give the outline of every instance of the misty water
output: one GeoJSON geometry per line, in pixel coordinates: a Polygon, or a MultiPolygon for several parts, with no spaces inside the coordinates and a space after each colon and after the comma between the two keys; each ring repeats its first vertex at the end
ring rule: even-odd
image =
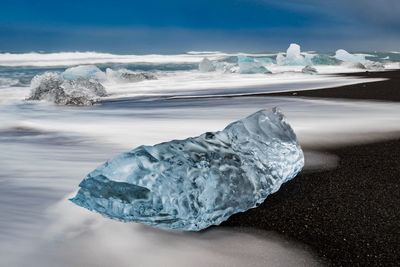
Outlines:
{"type": "Polygon", "coordinates": [[[331,73],[349,70],[340,66],[322,66],[319,70],[328,74],[310,75],[299,73],[299,66],[282,66],[280,71],[268,76],[259,74],[249,75],[213,73],[198,73],[196,64],[203,56],[189,54],[175,57],[175,61],[167,58],[112,59],[97,59],[63,59],[66,66],[55,66],[48,63],[61,59],[30,60],[42,66],[29,66],[29,57],[19,61],[15,58],[0,59],[0,108],[0,214],[0,265],[15,266],[152,266],[161,264],[167,266],[266,266],[317,266],[322,263],[309,248],[271,232],[257,230],[216,227],[200,233],[190,233],[162,231],[136,224],[127,224],[110,220],[76,206],[67,200],[77,189],[80,181],[86,174],[111,157],[140,145],[184,138],[222,129],[229,123],[264,108],[279,107],[287,117],[306,152],[306,171],[328,166],[334,168],[338,158],[334,155],[321,157],[315,150],[320,146],[335,146],[358,142],[368,142],[389,137],[394,132],[400,130],[400,106],[395,103],[276,97],[242,97],[247,94],[328,87],[372,81],[372,79],[342,78],[331,73]],[[159,79],[132,83],[105,83],[109,95],[93,106],[84,107],[62,106],[44,101],[25,101],[30,92],[29,84],[34,75],[47,71],[62,72],[71,64],[97,63],[102,69],[109,67],[116,69],[120,67],[155,73],[159,79]]]}

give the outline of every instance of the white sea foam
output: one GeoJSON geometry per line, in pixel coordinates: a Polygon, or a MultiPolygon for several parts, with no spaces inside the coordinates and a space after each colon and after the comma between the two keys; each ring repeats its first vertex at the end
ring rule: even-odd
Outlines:
{"type": "MultiPolygon", "coordinates": [[[[159,55],[155,54],[149,55],[119,55],[106,53],[90,52],[61,52],[59,53],[48,53],[44,54],[38,53],[30,53],[20,54],[4,53],[0,54],[0,66],[35,66],[39,67],[52,66],[69,66],[85,64],[117,63],[139,63],[143,62],[150,63],[184,63],[188,62],[197,63],[203,58],[203,55],[180,54],[178,55],[159,55]]],[[[214,54],[210,55],[214,58],[225,55],[223,54],[214,54]]]]}
{"type": "Polygon", "coordinates": [[[17,84],[18,84],[19,81],[16,79],[10,78],[6,78],[0,77],[0,88],[3,88],[13,86],[17,84]]]}

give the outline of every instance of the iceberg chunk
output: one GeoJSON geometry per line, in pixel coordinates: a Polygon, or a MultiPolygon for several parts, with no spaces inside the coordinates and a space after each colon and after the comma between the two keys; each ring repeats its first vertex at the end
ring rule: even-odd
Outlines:
{"type": "Polygon", "coordinates": [[[157,76],[155,74],[146,72],[134,72],[127,69],[123,69],[113,70],[107,67],[106,72],[107,79],[116,82],[138,82],[146,80],[157,80],[157,76]]]}
{"type": "Polygon", "coordinates": [[[366,61],[365,56],[361,55],[355,55],[351,54],[345,50],[343,49],[338,49],[335,54],[335,58],[341,61],[355,63],[362,63],[366,61]]]}
{"type": "Polygon", "coordinates": [[[93,105],[98,99],[100,97],[106,96],[106,90],[98,81],[79,78],[75,80],[64,80],[60,74],[51,72],[48,72],[34,77],[31,82],[31,93],[28,100],[45,100],[63,105],[93,105]]]}
{"type": "Polygon", "coordinates": [[[211,61],[207,58],[203,58],[203,59],[199,64],[199,70],[202,72],[211,72],[216,71],[216,67],[213,63],[212,61],[211,61]]]}
{"type": "Polygon", "coordinates": [[[282,53],[278,53],[276,60],[278,65],[295,65],[293,66],[300,65],[307,65],[311,64],[311,57],[306,58],[306,57],[301,54],[301,49],[299,45],[297,44],[292,43],[287,50],[286,55],[285,57],[282,53]]]}
{"type": "Polygon", "coordinates": [[[295,134],[282,113],[275,108],[271,111],[262,110],[244,119],[231,123],[222,131],[205,133],[197,137],[161,143],[153,146],[141,146],[111,159],[87,175],[80,184],[80,189],[71,201],[78,205],[101,214],[107,217],[125,222],[138,222],[164,229],[175,229],[197,231],[213,225],[218,225],[233,214],[253,208],[264,201],[267,196],[279,190],[280,186],[296,176],[304,166],[304,156],[295,134]]]}
{"type": "Polygon", "coordinates": [[[87,79],[93,79],[99,81],[104,81],[106,80],[106,76],[104,72],[103,72],[97,67],[93,65],[80,65],[82,66],[73,67],[66,69],[62,74],[62,78],[66,80],[75,80],[80,78],[87,79]]]}
{"type": "Polygon", "coordinates": [[[317,55],[312,55],[314,56],[310,59],[312,64],[315,65],[337,65],[339,61],[335,58],[324,54],[315,54],[317,55]]]}
{"type": "Polygon", "coordinates": [[[383,63],[377,62],[372,61],[365,58],[365,55],[356,55],[348,53],[346,50],[340,49],[336,51],[335,58],[341,61],[343,61],[343,64],[348,65],[351,67],[355,68],[371,70],[376,71],[380,71],[385,69],[385,67],[383,63]]]}
{"type": "Polygon", "coordinates": [[[278,53],[276,57],[276,61],[278,65],[285,65],[285,60],[286,58],[283,53],[278,53]]]}
{"type": "Polygon", "coordinates": [[[366,69],[374,71],[381,71],[385,70],[385,68],[384,64],[383,64],[379,62],[367,61],[366,63],[365,61],[363,65],[367,68],[366,69]]]}
{"type": "Polygon", "coordinates": [[[267,73],[271,73],[268,69],[263,66],[262,63],[251,57],[245,56],[238,56],[239,73],[244,74],[267,73]]]}
{"type": "Polygon", "coordinates": [[[302,73],[309,74],[316,74],[318,73],[317,69],[309,65],[308,65],[302,69],[302,73]]]}
{"type": "Polygon", "coordinates": [[[235,73],[239,72],[239,68],[237,64],[235,64],[224,62],[215,62],[216,71],[222,72],[225,73],[235,73]]]}

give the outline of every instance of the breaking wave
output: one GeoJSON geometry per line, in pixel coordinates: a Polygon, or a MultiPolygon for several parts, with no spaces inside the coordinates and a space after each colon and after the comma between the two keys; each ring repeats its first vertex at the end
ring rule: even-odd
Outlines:
{"type": "MultiPolygon", "coordinates": [[[[279,54],[287,54],[287,50],[283,53],[227,53],[216,51],[192,51],[183,54],[167,55],[156,54],[142,55],[117,54],[93,52],[70,52],[48,53],[0,53],[0,66],[17,67],[27,66],[42,67],[65,67],[91,64],[102,65],[106,68],[116,64],[123,64],[125,68],[137,70],[149,71],[153,69],[166,70],[179,70],[196,69],[198,64],[205,56],[212,60],[225,60],[234,58],[240,55],[252,57],[276,64],[276,59],[279,54]]],[[[302,52],[301,55],[308,60],[310,58],[313,64],[328,65],[333,65],[337,63],[334,57],[335,53],[328,53],[302,52]]],[[[375,52],[364,55],[370,58],[375,57],[375,61],[382,60],[387,57],[391,60],[396,62],[400,61],[400,55],[394,52],[384,53],[375,52]]]]}
{"type": "Polygon", "coordinates": [[[11,78],[6,78],[0,77],[0,88],[2,88],[14,86],[18,84],[20,80],[11,78]]]}

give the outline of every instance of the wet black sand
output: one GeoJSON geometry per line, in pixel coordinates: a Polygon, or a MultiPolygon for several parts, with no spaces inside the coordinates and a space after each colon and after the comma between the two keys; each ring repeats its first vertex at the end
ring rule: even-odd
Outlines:
{"type": "MultiPolygon", "coordinates": [[[[260,207],[233,216],[222,225],[229,226],[237,226],[257,228],[277,232],[308,245],[319,255],[335,266],[400,266],[400,132],[398,138],[378,143],[350,146],[326,150],[326,152],[335,154],[340,157],[339,166],[333,170],[314,172],[303,172],[293,180],[283,185],[279,191],[268,198],[260,207]]],[[[369,73],[371,77],[392,77],[392,80],[362,85],[357,85],[328,89],[299,92],[297,96],[372,99],[396,101],[400,101],[400,71],[395,72],[369,73]]]]}
{"type": "Polygon", "coordinates": [[[398,101],[400,101],[400,71],[396,70],[397,71],[371,72],[364,72],[349,74],[342,74],[342,76],[353,76],[371,78],[385,78],[389,80],[384,81],[358,84],[333,88],[314,90],[297,91],[267,94],[270,96],[293,96],[293,94],[298,97],[310,97],[333,98],[361,99],[366,100],[398,101]]]}

